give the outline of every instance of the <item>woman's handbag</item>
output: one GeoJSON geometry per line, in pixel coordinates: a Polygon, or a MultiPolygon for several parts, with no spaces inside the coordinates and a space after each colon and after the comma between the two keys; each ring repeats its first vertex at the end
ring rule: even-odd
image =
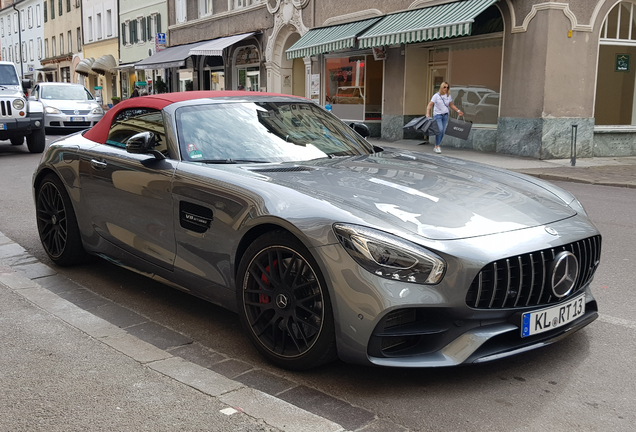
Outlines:
{"type": "Polygon", "coordinates": [[[447,135],[455,137],[463,140],[467,140],[472,126],[472,123],[457,119],[449,117],[447,127],[445,133],[447,135]]]}

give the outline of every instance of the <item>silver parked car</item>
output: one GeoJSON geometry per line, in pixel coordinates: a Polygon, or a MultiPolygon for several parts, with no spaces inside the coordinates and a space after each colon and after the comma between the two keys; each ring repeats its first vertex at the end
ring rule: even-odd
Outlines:
{"type": "Polygon", "coordinates": [[[312,367],[336,358],[355,363],[405,367],[446,366],[494,360],[550,344],[596,320],[598,307],[589,287],[600,260],[601,236],[573,195],[539,179],[452,158],[373,146],[326,110],[305,99],[265,93],[225,92],[185,92],[134,98],[118,104],[92,129],[56,142],[48,148],[32,179],[38,228],[43,247],[52,261],[62,266],[83,262],[90,253],[236,311],[248,336],[264,357],[285,368],[300,369],[312,367]]]}
{"type": "Polygon", "coordinates": [[[44,107],[44,114],[45,130],[48,132],[52,130],[68,130],[75,131],[89,128],[97,123],[104,116],[104,111],[89,91],[83,86],[78,84],[51,82],[40,82],[32,89],[30,99],[41,102],[44,107]]]}

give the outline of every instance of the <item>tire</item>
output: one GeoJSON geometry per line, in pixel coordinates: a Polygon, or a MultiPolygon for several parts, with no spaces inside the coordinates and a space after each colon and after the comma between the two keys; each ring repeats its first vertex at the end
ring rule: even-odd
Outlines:
{"type": "Polygon", "coordinates": [[[22,145],[24,142],[24,136],[14,136],[10,138],[10,141],[13,146],[22,145]]]}
{"type": "Polygon", "coordinates": [[[27,136],[27,144],[28,148],[31,153],[41,153],[44,151],[46,144],[46,137],[45,133],[44,128],[34,130],[31,134],[27,136]]]}
{"type": "Polygon", "coordinates": [[[260,237],[250,245],[241,260],[237,277],[237,304],[241,323],[250,340],[264,357],[273,363],[284,368],[295,370],[309,369],[334,360],[337,356],[333,314],[327,286],[315,260],[300,241],[285,231],[273,231],[260,237]]]}
{"type": "Polygon", "coordinates": [[[53,174],[47,174],[39,185],[36,192],[36,206],[37,224],[39,236],[46,253],[53,262],[61,266],[70,266],[85,262],[88,256],[82,244],[78,225],[72,204],[64,186],[57,176],[53,174]]]}

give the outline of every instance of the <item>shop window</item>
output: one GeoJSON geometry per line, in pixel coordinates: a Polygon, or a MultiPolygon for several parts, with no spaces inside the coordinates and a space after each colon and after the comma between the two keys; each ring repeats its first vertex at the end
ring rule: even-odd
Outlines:
{"type": "Polygon", "coordinates": [[[373,55],[355,55],[346,57],[326,58],[326,86],[325,90],[326,100],[332,107],[332,111],[335,115],[344,120],[351,120],[366,121],[381,120],[382,102],[383,61],[374,59],[373,55]]]}
{"type": "Polygon", "coordinates": [[[634,62],[636,58],[636,4],[628,1],[623,1],[615,6],[606,17],[601,28],[596,89],[595,120],[595,125],[636,125],[636,72],[634,62]]]}

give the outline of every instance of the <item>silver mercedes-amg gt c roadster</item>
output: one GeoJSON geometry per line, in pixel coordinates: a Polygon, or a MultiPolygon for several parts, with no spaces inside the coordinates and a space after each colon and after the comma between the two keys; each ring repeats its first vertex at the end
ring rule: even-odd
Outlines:
{"type": "Polygon", "coordinates": [[[294,369],[311,368],[339,357],[347,362],[400,367],[436,367],[495,360],[549,344],[577,331],[597,318],[597,304],[589,287],[600,260],[601,237],[574,196],[544,181],[508,171],[442,156],[374,146],[348,125],[309,100],[283,95],[241,92],[185,92],[134,98],[115,105],[94,128],[59,140],[47,149],[32,179],[38,228],[43,247],[52,261],[60,267],[84,262],[89,255],[99,256],[237,312],[247,335],[262,355],[279,366],[294,369]]]}

